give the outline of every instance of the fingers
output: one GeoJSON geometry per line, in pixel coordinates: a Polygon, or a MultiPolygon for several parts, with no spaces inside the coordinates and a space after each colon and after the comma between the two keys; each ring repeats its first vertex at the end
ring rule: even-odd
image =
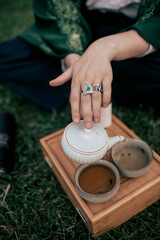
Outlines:
{"type": "Polygon", "coordinates": [[[89,129],[92,128],[93,124],[92,120],[91,103],[91,96],[90,94],[88,95],[81,94],[81,90],[82,88],[80,85],[76,84],[76,81],[73,81],[72,83],[70,99],[71,106],[72,112],[72,118],[74,123],[79,123],[80,119],[80,115],[83,116],[84,124],[85,128],[89,129]]]}
{"type": "MultiPolygon", "coordinates": [[[[76,81],[73,82],[76,82],[72,84],[71,99],[72,116],[73,120],[75,123],[79,123],[80,119],[80,112],[82,112],[84,123],[85,128],[92,128],[93,124],[92,119],[92,111],[93,113],[93,121],[96,123],[100,122],[101,116],[101,106],[106,107],[109,105],[111,98],[111,77],[109,80],[109,77],[104,77],[102,81],[103,85],[103,94],[99,91],[94,91],[93,94],[81,94],[81,97],[80,95],[81,89],[84,89],[84,87],[80,87],[80,85],[77,87],[76,81]]],[[[102,84],[99,82],[102,80],[98,79],[91,85],[93,86],[102,84]]],[[[85,83],[81,84],[84,85],[84,84],[85,83]]]]}
{"type": "Polygon", "coordinates": [[[103,93],[102,93],[98,91],[94,91],[94,93],[92,95],[92,100],[93,118],[94,122],[96,123],[100,122],[101,118],[101,106],[106,107],[108,106],[111,101],[111,91],[112,75],[112,71],[110,75],[106,75],[103,79],[103,80],[97,78],[96,82],[95,80],[92,86],[102,84],[103,86],[103,93]]]}
{"type": "Polygon", "coordinates": [[[78,84],[74,84],[76,83],[72,82],[71,92],[70,97],[70,101],[72,114],[72,118],[73,122],[77,124],[78,123],[80,122],[80,85],[78,84]]]}
{"type": "Polygon", "coordinates": [[[89,129],[92,128],[93,124],[92,119],[91,102],[91,96],[90,94],[88,95],[81,94],[81,104],[82,112],[84,123],[85,128],[89,129]]]}
{"type": "MultiPolygon", "coordinates": [[[[94,122],[96,123],[100,122],[101,106],[102,97],[102,93],[99,91],[94,91],[94,93],[92,95],[92,102],[93,118],[94,122]]],[[[99,85],[101,84],[100,80],[97,79],[94,83],[93,86],[98,84],[99,85]]]]}
{"type": "Polygon", "coordinates": [[[71,67],[55,79],[50,81],[49,84],[52,86],[59,86],[70,80],[72,76],[72,67],[71,67]]]}
{"type": "MultiPolygon", "coordinates": [[[[63,84],[68,81],[72,78],[72,82],[71,89],[70,99],[72,115],[73,122],[77,124],[80,122],[80,110],[82,113],[85,128],[92,128],[93,124],[92,119],[92,110],[93,112],[93,121],[96,123],[100,122],[101,106],[106,107],[109,105],[111,98],[111,92],[112,72],[111,65],[107,65],[107,70],[106,72],[99,69],[93,69],[89,71],[90,64],[86,64],[81,67],[81,61],[77,62],[66,71],[54,80],[51,80],[49,84],[52,86],[58,86],[63,84]],[[103,94],[99,91],[94,91],[93,94],[85,94],[81,93],[81,89],[84,89],[84,83],[89,83],[92,87],[95,85],[103,85],[103,94]]],[[[106,70],[106,65],[105,68],[106,70]]]]}
{"type": "Polygon", "coordinates": [[[112,78],[106,77],[104,77],[102,83],[103,87],[102,102],[102,107],[107,107],[111,101],[111,88],[112,78]]]}

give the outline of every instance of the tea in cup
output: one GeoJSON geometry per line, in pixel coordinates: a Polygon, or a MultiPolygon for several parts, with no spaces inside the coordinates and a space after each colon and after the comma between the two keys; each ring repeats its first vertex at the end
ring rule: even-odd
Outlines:
{"type": "Polygon", "coordinates": [[[128,177],[132,177],[132,178],[141,176],[147,172],[150,167],[153,157],[152,149],[150,147],[147,143],[143,141],[138,139],[128,138],[123,143],[114,145],[111,150],[111,157],[112,161],[118,169],[121,174],[122,175],[128,177]]]}
{"type": "Polygon", "coordinates": [[[76,189],[82,198],[91,202],[96,203],[100,203],[105,202],[111,199],[117,192],[119,188],[119,173],[117,169],[111,162],[104,160],[100,160],[95,163],[89,164],[80,165],[77,169],[75,173],[75,185],[76,189]]]}

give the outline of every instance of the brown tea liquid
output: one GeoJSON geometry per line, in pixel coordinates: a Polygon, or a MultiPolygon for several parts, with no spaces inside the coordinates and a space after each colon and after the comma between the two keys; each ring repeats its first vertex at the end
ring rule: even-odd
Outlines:
{"type": "Polygon", "coordinates": [[[80,187],[86,192],[92,194],[103,194],[111,190],[113,187],[115,183],[115,176],[113,172],[110,168],[104,166],[98,165],[88,166],[80,175],[79,180],[80,187]]]}
{"type": "Polygon", "coordinates": [[[140,169],[146,166],[149,160],[147,155],[145,151],[141,148],[133,148],[130,147],[122,149],[116,154],[115,153],[114,159],[120,167],[122,167],[129,170],[135,170],[140,169]]]}

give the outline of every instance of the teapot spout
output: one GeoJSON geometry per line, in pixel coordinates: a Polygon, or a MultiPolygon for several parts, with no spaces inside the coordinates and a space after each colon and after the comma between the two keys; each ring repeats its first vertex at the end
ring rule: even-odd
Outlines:
{"type": "Polygon", "coordinates": [[[114,137],[109,137],[108,148],[108,150],[114,145],[119,142],[124,142],[125,138],[124,136],[116,136],[114,137]]]}

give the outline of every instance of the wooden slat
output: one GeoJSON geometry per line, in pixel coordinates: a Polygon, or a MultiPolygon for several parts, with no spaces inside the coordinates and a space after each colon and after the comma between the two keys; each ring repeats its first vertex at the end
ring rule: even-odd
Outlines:
{"type": "MultiPolygon", "coordinates": [[[[108,228],[115,227],[119,225],[127,220],[134,215],[160,198],[160,192],[158,187],[160,184],[160,156],[153,151],[153,161],[149,170],[145,175],[138,178],[128,178],[121,176],[120,179],[120,188],[117,194],[109,201],[104,203],[98,204],[91,203],[84,200],[80,197],[76,190],[74,186],[74,175],[77,168],[79,164],[70,160],[64,153],[61,147],[61,139],[64,129],[62,129],[45,137],[40,140],[46,160],[54,173],[61,184],[64,190],[70,199],[75,208],[79,209],[86,220],[86,226],[90,225],[92,234],[96,236],[102,235],[99,232],[103,231],[108,228]],[[136,204],[136,209],[134,208],[134,204],[136,204]],[[135,202],[133,204],[133,198],[135,202]]],[[[117,118],[113,114],[112,121],[113,119],[112,125],[108,128],[106,130],[109,136],[122,135],[125,137],[139,138],[136,134],[125,125],[117,118]]],[[[110,155],[110,151],[108,151],[103,158],[108,161],[111,161],[110,155]]]]}

